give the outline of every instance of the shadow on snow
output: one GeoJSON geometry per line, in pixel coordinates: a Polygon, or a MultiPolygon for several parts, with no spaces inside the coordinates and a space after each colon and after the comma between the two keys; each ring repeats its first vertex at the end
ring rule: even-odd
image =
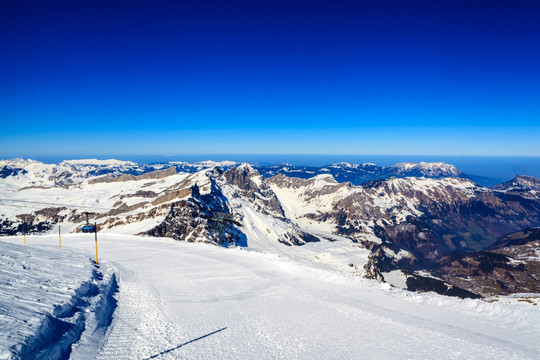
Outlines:
{"type": "Polygon", "coordinates": [[[166,350],[154,355],[144,359],[145,360],[153,359],[173,351],[191,343],[198,341],[215,334],[227,329],[227,327],[225,327],[212,332],[211,332],[207,334],[191,340],[181,344],[173,348],[166,350]]]}

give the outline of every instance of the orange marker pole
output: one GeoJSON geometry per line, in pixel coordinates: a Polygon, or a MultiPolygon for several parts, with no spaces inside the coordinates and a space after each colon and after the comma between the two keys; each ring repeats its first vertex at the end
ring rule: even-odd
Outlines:
{"type": "Polygon", "coordinates": [[[61,229],[59,224],[59,249],[61,249],[61,229]]]}

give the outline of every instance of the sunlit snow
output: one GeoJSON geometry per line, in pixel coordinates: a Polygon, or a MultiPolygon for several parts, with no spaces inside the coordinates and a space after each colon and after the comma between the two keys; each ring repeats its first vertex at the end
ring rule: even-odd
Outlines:
{"type": "MultiPolygon", "coordinates": [[[[65,235],[60,251],[57,236],[28,236],[26,247],[21,236],[0,239],[2,258],[0,282],[11,285],[0,292],[0,314],[3,325],[0,329],[1,358],[7,358],[21,351],[37,325],[49,317],[60,316],[55,309],[73,301],[72,297],[83,283],[94,283],[104,292],[107,277],[114,271],[120,289],[115,296],[118,304],[106,333],[83,333],[73,346],[72,358],[129,359],[247,359],[303,359],[414,358],[445,359],[449,358],[486,359],[537,359],[540,355],[540,311],[536,306],[494,303],[471,299],[463,300],[436,295],[412,293],[350,275],[293,260],[288,257],[232,248],[226,249],[210,245],[186,243],[166,239],[107,234],[98,235],[100,266],[93,265],[94,241],[92,234],[65,235]]],[[[99,317],[84,317],[89,328],[98,329],[99,317]]],[[[320,261],[331,261],[332,254],[323,254],[320,261]]],[[[43,348],[53,347],[55,343],[43,343],[43,348]]],[[[85,306],[92,313],[92,304],[85,306]]]]}

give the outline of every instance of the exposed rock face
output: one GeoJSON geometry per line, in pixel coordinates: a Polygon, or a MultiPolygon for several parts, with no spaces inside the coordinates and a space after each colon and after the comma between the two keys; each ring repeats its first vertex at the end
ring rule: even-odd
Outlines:
{"type": "Polygon", "coordinates": [[[56,225],[64,221],[68,216],[68,210],[63,207],[50,207],[48,208],[44,208],[33,213],[19,214],[14,220],[4,219],[0,220],[0,235],[7,235],[28,234],[41,233],[49,231],[56,225]]]}
{"type": "Polygon", "coordinates": [[[417,275],[413,275],[408,277],[406,282],[408,290],[413,291],[423,292],[432,291],[436,292],[442,295],[453,296],[463,298],[480,298],[481,296],[476,293],[458,287],[453,285],[450,285],[441,280],[430,277],[426,277],[417,275]]]}
{"type": "Polygon", "coordinates": [[[134,180],[156,179],[160,179],[176,174],[176,170],[173,166],[171,168],[149,172],[136,176],[129,174],[125,174],[118,176],[111,176],[99,177],[90,181],[90,183],[99,183],[118,182],[134,180]]]}
{"type": "Polygon", "coordinates": [[[250,165],[245,164],[238,167],[233,168],[225,172],[225,177],[229,183],[236,186],[240,189],[249,192],[253,193],[258,191],[259,189],[258,185],[255,183],[254,178],[259,177],[259,175],[257,171],[253,169],[250,165]]]}
{"type": "Polygon", "coordinates": [[[164,202],[168,202],[177,198],[183,198],[187,196],[193,195],[193,191],[195,188],[198,192],[198,188],[194,187],[190,187],[192,188],[178,190],[169,192],[157,197],[156,199],[152,201],[152,205],[158,205],[164,203],[164,202]]]}
{"type": "Polygon", "coordinates": [[[9,176],[16,176],[20,174],[25,174],[28,172],[27,171],[21,168],[14,167],[7,165],[6,166],[0,167],[0,178],[5,178],[9,176]]]}
{"type": "Polygon", "coordinates": [[[237,196],[241,196],[248,200],[256,210],[264,214],[271,215],[283,219],[285,218],[284,212],[276,195],[267,183],[254,168],[247,164],[227,170],[224,174],[224,177],[227,183],[236,187],[239,190],[237,196]]]}
{"type": "Polygon", "coordinates": [[[224,242],[231,244],[236,244],[242,242],[243,235],[236,227],[232,225],[224,232],[212,231],[216,222],[214,215],[216,213],[230,213],[227,203],[227,200],[213,180],[211,190],[208,194],[201,195],[198,186],[194,185],[192,189],[192,196],[187,200],[182,200],[171,204],[170,210],[162,223],[145,233],[153,236],[168,237],[189,242],[212,242],[220,244],[224,242]]]}
{"type": "Polygon", "coordinates": [[[384,282],[384,278],[381,271],[382,266],[381,263],[384,259],[384,255],[379,248],[379,250],[371,254],[368,261],[364,266],[366,273],[364,277],[370,279],[376,280],[380,282],[384,282]]]}
{"type": "Polygon", "coordinates": [[[243,213],[242,205],[235,200],[239,199],[248,204],[250,208],[261,214],[270,216],[287,225],[286,230],[280,233],[277,241],[285,245],[292,246],[299,246],[304,245],[309,242],[320,242],[319,237],[313,235],[301,229],[297,226],[291,223],[286,217],[280,201],[267,182],[254,168],[247,164],[229,169],[224,174],[224,178],[221,182],[223,187],[229,189],[227,196],[232,203],[233,207],[240,206],[239,213],[243,213]]]}

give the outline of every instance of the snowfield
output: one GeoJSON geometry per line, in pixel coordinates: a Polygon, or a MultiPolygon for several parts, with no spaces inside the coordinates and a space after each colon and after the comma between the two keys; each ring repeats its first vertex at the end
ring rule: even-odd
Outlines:
{"type": "Polygon", "coordinates": [[[287,257],[235,248],[227,249],[205,244],[180,242],[167,239],[99,233],[99,266],[94,264],[94,234],[75,234],[62,236],[62,250],[58,249],[58,236],[28,236],[26,247],[21,236],[0,238],[0,359],[37,358],[57,358],[73,344],[69,357],[75,359],[417,359],[540,359],[540,309],[532,305],[493,303],[478,300],[449,298],[430,293],[420,294],[405,291],[323,267],[320,263],[298,262],[287,257]]]}

